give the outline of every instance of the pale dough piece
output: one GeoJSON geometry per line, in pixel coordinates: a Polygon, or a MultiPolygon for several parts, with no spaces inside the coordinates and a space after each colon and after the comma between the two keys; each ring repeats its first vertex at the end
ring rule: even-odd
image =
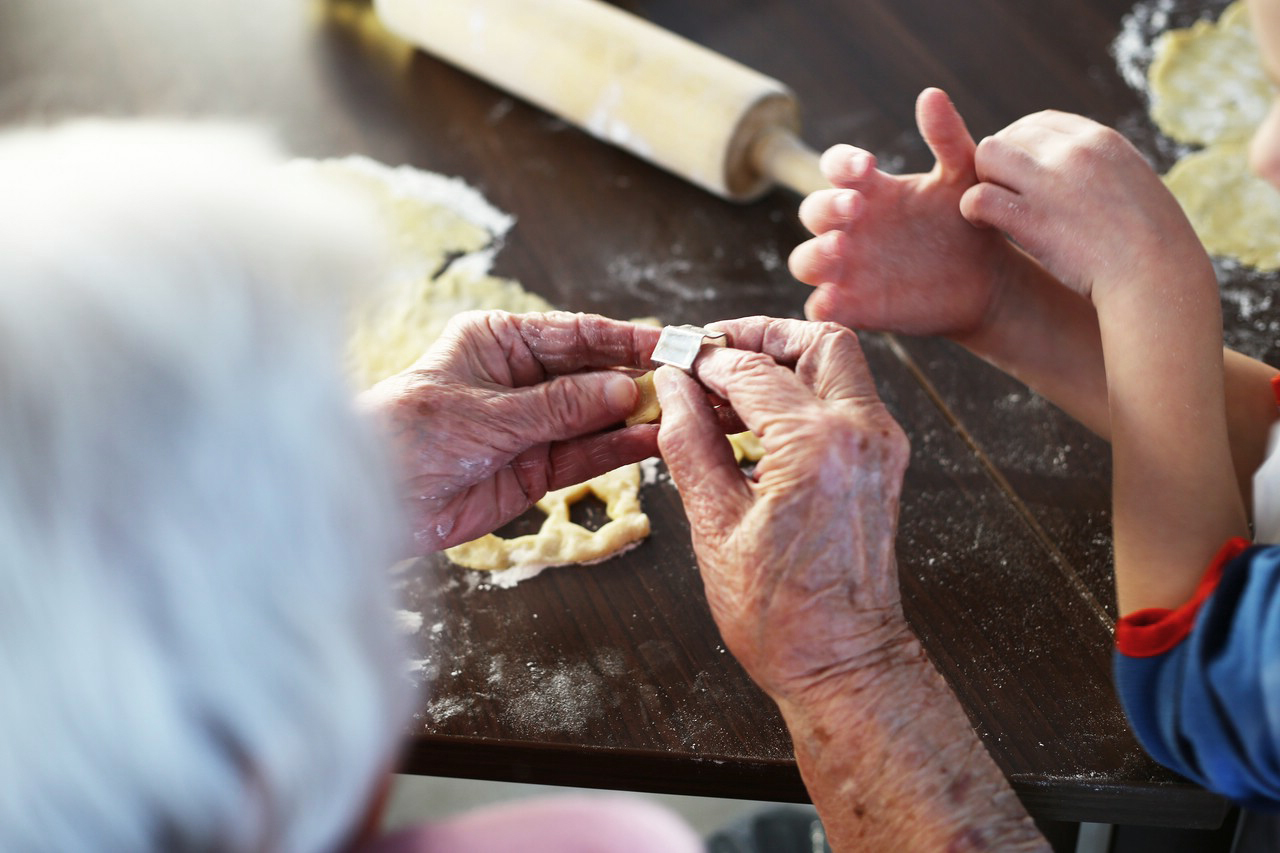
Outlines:
{"type": "Polygon", "coordinates": [[[1176,163],[1164,180],[1180,202],[1206,249],[1213,254],[1232,257],[1263,270],[1280,269],[1280,192],[1251,172],[1247,164],[1247,141],[1215,145],[1187,156],[1176,163]]]}
{"type": "Polygon", "coordinates": [[[754,462],[764,457],[764,449],[758,438],[750,430],[729,436],[730,441],[736,459],[740,462],[744,459],[754,462]]]}
{"type": "Polygon", "coordinates": [[[633,546],[650,533],[650,521],[641,510],[638,497],[641,480],[640,465],[627,465],[581,484],[547,493],[535,506],[547,516],[538,533],[507,539],[490,534],[446,551],[452,561],[468,568],[495,571],[523,568],[527,569],[598,562],[633,546]],[[594,531],[570,521],[570,504],[592,494],[604,501],[609,521],[594,531]]]}
{"type": "Polygon", "coordinates": [[[1274,90],[1263,69],[1244,3],[1236,2],[1225,9],[1217,22],[1201,20],[1188,28],[1168,31],[1155,44],[1155,58],[1149,70],[1152,99],[1151,114],[1161,130],[1176,141],[1198,145],[1248,139],[1266,114],[1274,90]]]}
{"type": "MultiPolygon", "coordinates": [[[[306,164],[329,179],[340,181],[372,194],[396,239],[385,282],[356,317],[348,351],[351,373],[362,388],[413,365],[457,313],[478,309],[497,309],[517,313],[552,310],[546,299],[524,290],[517,282],[488,275],[490,263],[501,239],[514,220],[489,205],[475,190],[458,180],[402,167],[393,169],[363,158],[306,164]]],[[[641,467],[633,463],[576,486],[548,493],[535,506],[547,516],[538,534],[506,540],[490,534],[443,552],[453,561],[471,568],[495,571],[599,562],[634,546],[650,532],[650,521],[640,507],[641,467]],[[568,505],[594,492],[605,503],[611,520],[595,532],[572,522],[568,505]]]]}
{"type": "MultiPolygon", "coordinates": [[[[661,415],[661,410],[653,380],[653,370],[633,379],[641,393],[635,410],[625,421],[627,426],[648,423],[658,420],[661,415]]],[[[752,433],[747,431],[729,436],[730,443],[737,461],[741,462],[744,458],[750,461],[757,461],[763,457],[764,450],[757,437],[752,433]]]]}
{"type": "Polygon", "coordinates": [[[651,423],[657,420],[661,414],[661,408],[654,383],[654,371],[650,371],[634,378],[639,394],[637,404],[631,415],[626,418],[625,425],[630,426],[651,423]]]}

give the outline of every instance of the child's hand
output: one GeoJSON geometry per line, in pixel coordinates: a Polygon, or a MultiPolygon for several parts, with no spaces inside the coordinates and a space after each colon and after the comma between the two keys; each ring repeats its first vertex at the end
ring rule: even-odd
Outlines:
{"type": "Polygon", "coordinates": [[[976,171],[982,182],[964,192],[960,210],[969,221],[1003,230],[1068,286],[1097,303],[1113,286],[1126,283],[1187,280],[1187,271],[1208,269],[1208,258],[1176,200],[1139,152],[1120,133],[1077,115],[1047,111],[1024,117],[977,146],[976,171]]]}
{"type": "Polygon", "coordinates": [[[805,306],[809,319],[834,320],[850,327],[958,337],[977,331],[986,318],[999,286],[1001,265],[1016,252],[998,232],[973,227],[958,212],[961,195],[976,182],[973,140],[954,106],[942,91],[928,88],[919,97],[916,110],[918,127],[938,161],[930,173],[895,176],[877,170],[872,154],[843,144],[825,152],[820,166],[835,188],[811,194],[800,206],[801,221],[817,236],[793,250],[789,267],[796,278],[817,288],[805,306]]]}

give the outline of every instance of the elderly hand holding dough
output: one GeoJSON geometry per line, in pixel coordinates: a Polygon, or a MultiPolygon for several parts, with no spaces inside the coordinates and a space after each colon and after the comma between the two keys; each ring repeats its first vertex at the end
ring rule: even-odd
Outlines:
{"type": "Polygon", "coordinates": [[[361,402],[390,428],[420,552],[438,550],[494,529],[527,509],[546,492],[650,456],[659,447],[684,502],[710,608],[728,649],[778,705],[791,733],[802,775],[835,849],[1046,849],[1042,839],[910,630],[901,610],[894,550],[900,489],[909,451],[906,437],[881,402],[854,333],[841,325],[761,318],[722,322],[730,347],[705,349],[689,375],[665,366],[653,377],[663,408],[662,422],[609,430],[637,406],[636,383],[608,367],[646,367],[660,330],[589,315],[473,312],[462,315],[415,365],[366,391],[361,402]],[[736,463],[715,398],[726,400],[743,423],[759,437],[766,454],[749,477],[736,463]]]}
{"type": "Polygon", "coordinates": [[[729,338],[729,348],[703,348],[693,378],[672,367],[660,367],[654,379],[663,408],[659,446],[684,502],[712,614],[728,648],[779,707],[792,736],[797,762],[834,850],[1026,850],[1049,849],[969,724],[963,710],[910,631],[901,609],[894,549],[900,489],[908,457],[908,441],[881,402],[853,331],[834,324],[752,318],[716,324],[729,338]],[[752,477],[738,467],[700,383],[729,402],[766,450],[752,477]]]}
{"type": "Polygon", "coordinates": [[[438,342],[412,367],[375,385],[361,396],[362,406],[380,416],[391,434],[419,554],[444,549],[492,531],[529,508],[548,491],[578,483],[617,467],[653,456],[656,450],[657,426],[641,425],[601,432],[622,421],[636,406],[638,393],[634,381],[622,373],[605,367],[645,367],[660,333],[658,329],[595,316],[558,312],[520,315],[477,311],[456,316],[438,342]]]}

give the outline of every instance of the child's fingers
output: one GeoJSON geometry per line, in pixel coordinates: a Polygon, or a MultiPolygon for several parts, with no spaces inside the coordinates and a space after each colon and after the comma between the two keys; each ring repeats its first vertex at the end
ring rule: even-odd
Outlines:
{"type": "Polygon", "coordinates": [[[928,88],[921,93],[916,102],[916,121],[922,136],[937,160],[937,167],[944,181],[968,184],[975,182],[974,153],[976,146],[961,116],[945,92],[935,88],[928,88]]]}
{"type": "Polygon", "coordinates": [[[971,224],[981,227],[992,227],[1017,238],[1017,233],[1028,220],[1029,214],[1024,197],[998,184],[981,183],[967,189],[960,199],[960,212],[971,224]]]}
{"type": "Polygon", "coordinates": [[[845,229],[862,213],[864,205],[861,195],[857,191],[846,189],[819,190],[806,197],[802,202],[799,209],[799,217],[803,225],[813,234],[820,235],[830,231],[845,229]]]}
{"type": "Polygon", "coordinates": [[[802,243],[793,250],[788,261],[789,270],[798,281],[815,286],[840,280],[843,271],[845,254],[851,251],[848,235],[835,229],[802,243]]]}
{"type": "Polygon", "coordinates": [[[1034,128],[1068,134],[1078,134],[1098,125],[1092,120],[1076,114],[1053,110],[1045,110],[1022,117],[1010,124],[1005,131],[1020,131],[1034,128]]]}
{"type": "Polygon", "coordinates": [[[876,169],[877,162],[875,156],[864,150],[845,144],[839,144],[825,151],[820,160],[820,170],[832,185],[841,188],[862,188],[875,180],[879,174],[876,169]]]}
{"type": "Polygon", "coordinates": [[[977,181],[996,184],[1017,191],[1030,185],[1041,170],[1041,165],[1032,150],[1038,141],[1028,136],[1029,131],[1025,128],[1017,130],[1012,125],[996,135],[985,138],[976,147],[974,159],[977,181]]]}

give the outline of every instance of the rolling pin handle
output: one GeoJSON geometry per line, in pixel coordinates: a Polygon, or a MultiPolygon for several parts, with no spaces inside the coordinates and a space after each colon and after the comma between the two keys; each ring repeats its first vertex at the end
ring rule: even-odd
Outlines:
{"type": "Polygon", "coordinates": [[[821,189],[827,189],[831,186],[819,169],[819,154],[802,141],[789,129],[782,127],[772,127],[763,131],[753,143],[751,158],[759,172],[778,184],[804,196],[821,189]]]}

